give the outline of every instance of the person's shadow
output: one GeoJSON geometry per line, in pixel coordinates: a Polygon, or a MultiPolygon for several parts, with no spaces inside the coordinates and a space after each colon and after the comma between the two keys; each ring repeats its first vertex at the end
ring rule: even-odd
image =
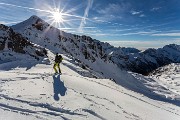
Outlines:
{"type": "Polygon", "coordinates": [[[67,92],[67,88],[64,86],[64,82],[61,81],[60,76],[61,75],[53,75],[53,79],[54,81],[53,85],[54,89],[54,100],[58,101],[60,98],[59,97],[59,93],[61,96],[65,96],[66,90],[67,92]]]}

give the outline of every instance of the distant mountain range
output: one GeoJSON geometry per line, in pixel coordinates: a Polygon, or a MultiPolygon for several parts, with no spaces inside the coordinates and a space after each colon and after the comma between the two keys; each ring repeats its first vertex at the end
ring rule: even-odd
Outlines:
{"type": "Polygon", "coordinates": [[[144,51],[141,51],[135,48],[115,47],[107,43],[101,42],[95,39],[93,39],[89,36],[83,35],[82,36],[69,33],[67,33],[52,26],[40,18],[36,16],[31,16],[30,18],[18,24],[8,27],[4,25],[0,25],[0,51],[7,49],[20,53],[26,53],[36,58],[42,57],[46,55],[47,53],[46,49],[48,49],[54,53],[58,52],[59,53],[70,55],[79,62],[81,62],[84,68],[92,69],[96,66],[95,70],[103,75],[103,68],[96,68],[100,63],[114,64],[122,69],[139,73],[146,75],[159,67],[172,63],[180,63],[180,45],[173,44],[167,45],[162,48],[156,49],[151,48],[144,51]]]}

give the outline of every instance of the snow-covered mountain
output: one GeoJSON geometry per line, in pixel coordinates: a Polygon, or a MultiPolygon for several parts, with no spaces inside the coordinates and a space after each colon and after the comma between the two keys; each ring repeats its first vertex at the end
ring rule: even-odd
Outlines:
{"type": "Polygon", "coordinates": [[[25,54],[27,59],[32,57],[38,60],[41,59],[45,58],[47,53],[46,49],[34,44],[29,41],[24,37],[20,34],[13,31],[13,29],[7,26],[1,24],[0,27],[0,64],[12,61],[17,61],[25,58],[20,56],[22,56],[22,54],[25,54]]]}
{"type": "Polygon", "coordinates": [[[149,76],[150,76],[158,82],[162,84],[165,88],[166,86],[166,89],[169,89],[174,92],[180,95],[180,63],[173,63],[168,65],[167,65],[159,68],[153,71],[149,76]]]}
{"type": "MultiPolygon", "coordinates": [[[[1,60],[0,67],[0,120],[12,120],[16,119],[23,120],[40,120],[38,119],[46,120],[91,119],[89,120],[100,119],[104,120],[107,119],[117,120],[121,119],[126,120],[132,119],[143,120],[158,120],[160,119],[167,120],[171,119],[178,120],[180,116],[180,97],[178,85],[169,87],[154,76],[144,76],[140,74],[126,71],[127,70],[135,71],[144,74],[153,70],[160,66],[174,62],[179,62],[180,46],[172,44],[159,49],[149,49],[145,51],[140,51],[134,48],[116,48],[107,43],[104,43],[87,36],[82,36],[66,33],[50,25],[35,15],[27,20],[12,27],[12,28],[2,25],[0,32],[0,49],[1,47],[0,56],[1,60]],[[54,53],[61,53],[64,59],[61,65],[63,75],[54,75],[53,72],[54,53]]],[[[179,78],[176,79],[178,82],[179,78]]]]}
{"type": "Polygon", "coordinates": [[[172,44],[168,45],[167,45],[162,48],[156,49],[151,49],[151,48],[144,51],[140,52],[125,54],[121,54],[118,50],[113,52],[111,59],[115,63],[119,66],[127,69],[128,70],[135,72],[140,73],[145,75],[159,67],[172,63],[180,63],[180,45],[172,44]]]}
{"type": "MultiPolygon", "coordinates": [[[[13,26],[12,27],[14,30],[20,33],[25,37],[32,42],[47,48],[54,51],[69,54],[84,63],[91,68],[95,68],[92,65],[93,62],[93,65],[99,64],[98,60],[99,61],[102,61],[115,64],[119,67],[124,69],[143,74],[147,74],[152,71],[159,67],[172,63],[179,63],[180,61],[180,45],[171,44],[159,49],[148,49],[144,51],[140,51],[134,48],[124,48],[119,47],[119,48],[114,47],[107,43],[101,42],[90,37],[85,35],[81,36],[68,33],[66,33],[58,29],[53,27],[38,17],[36,16],[32,16],[27,20],[23,22],[13,26]]],[[[103,70],[97,70],[95,71],[99,71],[103,73],[103,70]]]]}

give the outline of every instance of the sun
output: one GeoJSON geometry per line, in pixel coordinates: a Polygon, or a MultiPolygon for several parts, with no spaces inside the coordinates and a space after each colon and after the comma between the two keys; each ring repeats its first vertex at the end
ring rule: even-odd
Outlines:
{"type": "MultiPolygon", "coordinates": [[[[52,0],[54,4],[53,6],[50,5],[45,2],[44,4],[43,2],[43,5],[37,7],[39,8],[36,8],[38,12],[39,16],[45,17],[46,21],[52,26],[56,27],[57,28],[62,28],[60,29],[66,28],[64,29],[77,25],[77,22],[78,22],[78,23],[83,20],[86,20],[86,18],[82,16],[80,16],[76,14],[75,14],[77,10],[79,7],[80,6],[76,6],[70,9],[66,10],[66,6],[62,7],[59,5],[61,5],[60,1],[52,0]],[[75,21],[77,21],[76,23],[75,21]]],[[[38,5],[40,5],[39,3],[38,5]]]]}
{"type": "Polygon", "coordinates": [[[51,13],[52,15],[52,19],[53,17],[54,22],[58,23],[62,23],[64,21],[63,18],[63,14],[59,11],[61,10],[57,9],[51,13]]]}

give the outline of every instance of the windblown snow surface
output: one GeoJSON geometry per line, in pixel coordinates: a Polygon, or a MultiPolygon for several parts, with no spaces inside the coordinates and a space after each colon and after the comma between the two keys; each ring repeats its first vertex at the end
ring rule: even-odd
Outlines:
{"type": "MultiPolygon", "coordinates": [[[[120,77],[126,81],[130,81],[131,86],[135,86],[144,85],[144,86],[140,93],[128,89],[119,85],[111,80],[93,74],[88,71],[83,69],[76,64],[70,57],[63,55],[64,60],[61,65],[62,75],[55,74],[52,68],[53,64],[53,61],[48,62],[47,58],[38,63],[32,58],[28,58],[15,61],[11,61],[0,64],[0,120],[86,120],[84,119],[91,120],[180,120],[179,93],[163,88],[166,88],[160,85],[161,81],[154,80],[152,77],[145,77],[141,75],[133,73],[125,73],[123,77],[123,71],[114,72],[114,76],[120,77]],[[164,97],[157,97],[156,93],[161,96],[165,94],[170,96],[169,99],[164,97]],[[175,98],[174,102],[171,101],[173,94],[175,98]],[[127,75],[134,76],[132,81],[131,77],[127,77],[127,75]],[[134,79],[138,82],[133,82],[134,79]]],[[[48,56],[50,60],[55,56],[49,51],[48,56]]],[[[175,80],[179,81],[179,78],[175,80]]]]}
{"type": "Polygon", "coordinates": [[[160,84],[171,91],[172,91],[177,94],[180,95],[180,64],[178,63],[173,63],[168,65],[167,65],[163,67],[161,67],[151,73],[150,76],[160,84]]]}

